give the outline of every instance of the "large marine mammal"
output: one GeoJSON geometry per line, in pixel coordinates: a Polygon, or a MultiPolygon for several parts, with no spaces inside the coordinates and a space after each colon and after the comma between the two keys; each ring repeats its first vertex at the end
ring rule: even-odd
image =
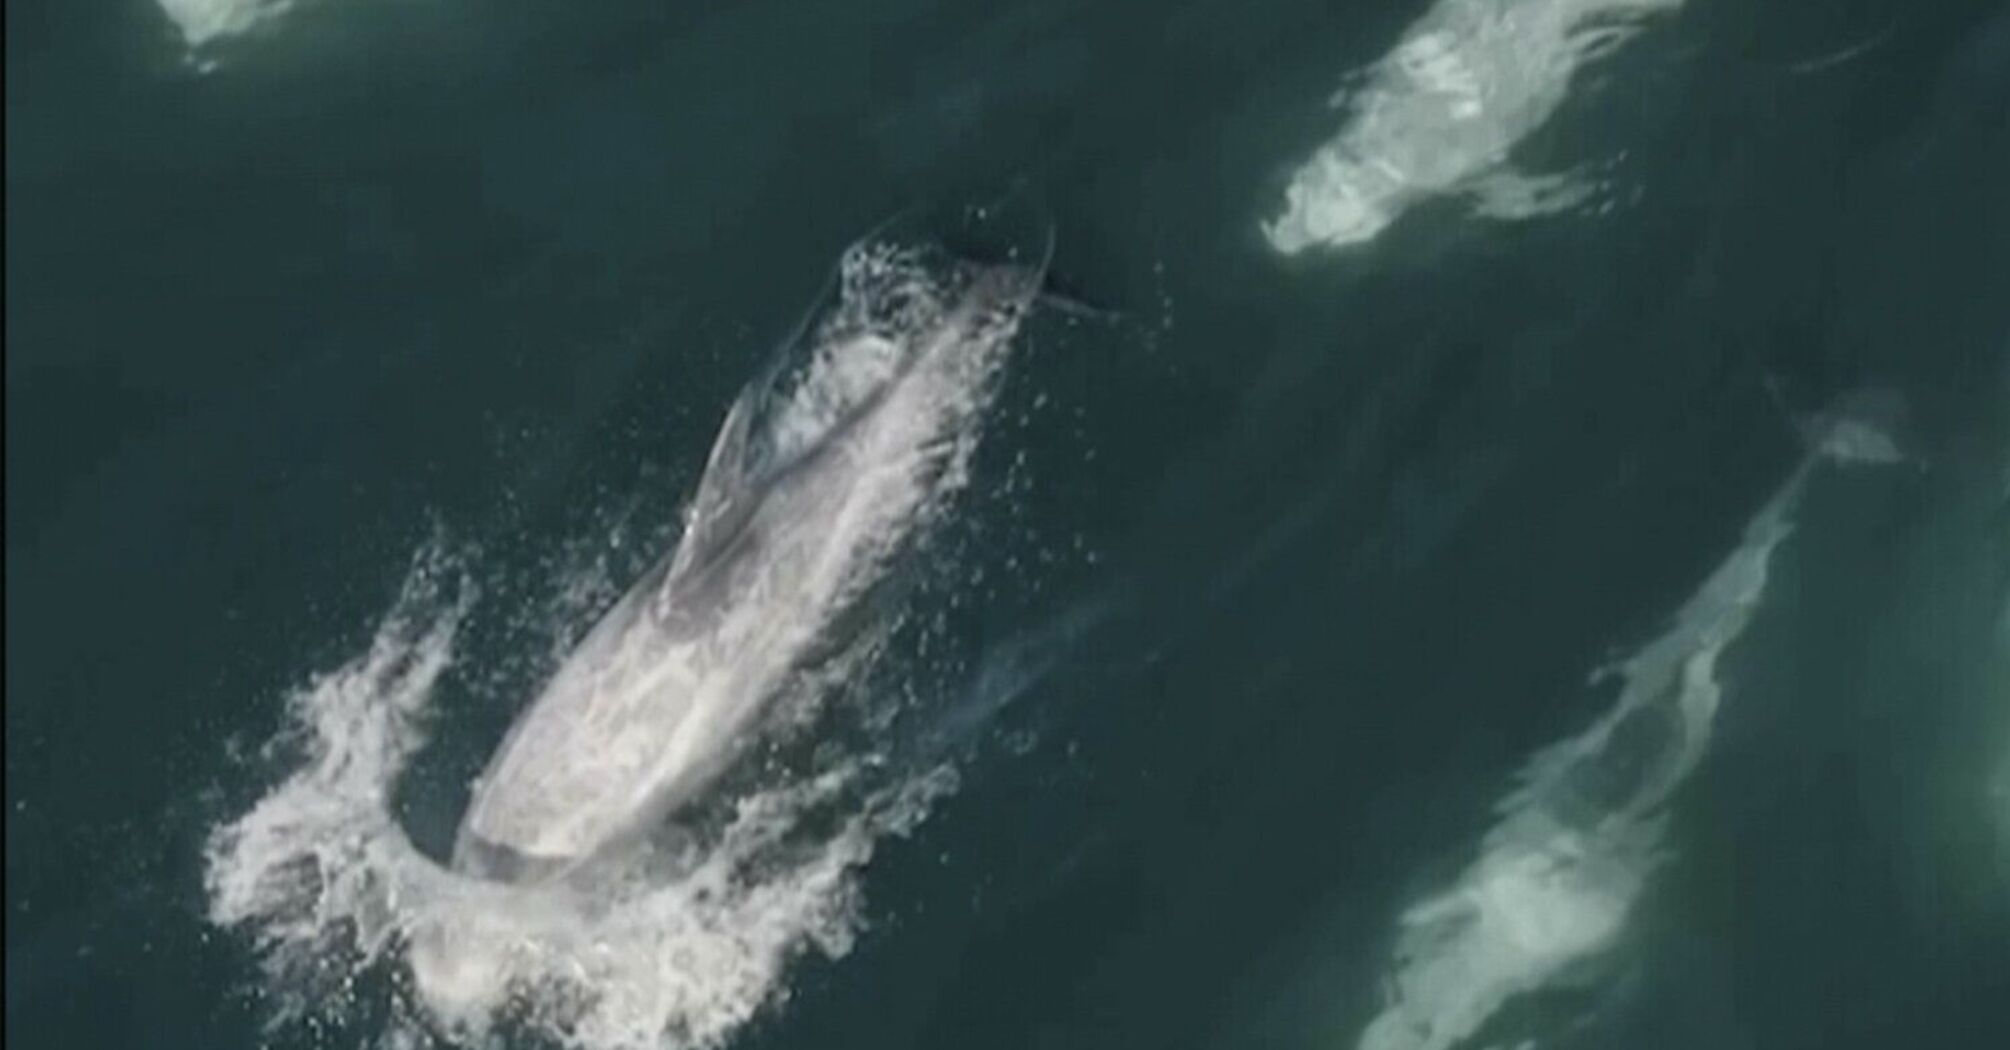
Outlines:
{"type": "Polygon", "coordinates": [[[844,253],[833,298],[813,314],[796,340],[730,407],[688,509],[682,540],[594,626],[512,727],[479,779],[456,839],[451,865],[462,873],[514,883],[546,881],[649,830],[704,789],[732,758],[771,697],[928,518],[957,480],[996,372],[1043,283],[1047,245],[1020,242],[988,260],[869,237],[844,253]]]}
{"type": "MultiPolygon", "coordinates": [[[[1663,634],[1592,673],[1591,681],[1617,685],[1614,704],[1587,727],[1536,752],[1522,768],[1514,788],[1495,805],[1496,819],[1456,881],[1404,909],[1398,918],[1380,1009],[1359,1034],[1356,1050],[1446,1050],[1475,1044],[1528,1046],[1536,1042],[1493,1027],[1510,1015],[1510,1004],[1588,979],[1600,957],[1620,942],[1653,874],[1670,853],[1664,833],[1672,801],[1706,756],[1727,691],[1721,664],[1767,601],[1776,553],[1793,533],[1799,505],[1818,467],[1902,463],[1904,397],[1896,390],[1860,389],[1837,396],[1821,411],[1793,417],[1805,452],[1743,529],[1742,540],[1675,612],[1663,634]]],[[[1508,1026],[1539,1023],[1526,1014],[1508,1026]]]]}
{"type": "Polygon", "coordinates": [[[1653,18],[1679,9],[1684,0],[1438,0],[1405,31],[1395,48],[1331,101],[1348,113],[1342,128],[1294,171],[1284,192],[1284,209],[1263,224],[1263,233],[1277,252],[1291,256],[1312,249],[1339,249],[1371,242],[1414,205],[1448,195],[1467,195],[1481,214],[1504,219],[1539,215],[1579,203],[1593,188],[1563,173],[1523,173],[1510,162],[1516,147],[1561,109],[1580,70],[1615,49],[1653,18]]]}

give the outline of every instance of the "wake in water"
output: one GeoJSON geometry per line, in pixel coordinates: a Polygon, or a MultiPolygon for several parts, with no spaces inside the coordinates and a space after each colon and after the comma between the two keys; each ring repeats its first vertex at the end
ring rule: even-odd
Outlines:
{"type": "Polygon", "coordinates": [[[1337,136],[1321,147],[1291,176],[1283,212],[1263,226],[1267,238],[1277,252],[1293,255],[1316,247],[1339,248],[1371,241],[1413,205],[1454,192],[1470,195],[1481,215],[1517,219],[1577,206],[1593,188],[1565,174],[1528,175],[1509,167],[1510,150],[1549,119],[1564,102],[1576,71],[1636,33],[1646,17],[1678,8],[1683,0],[1439,0],[1373,68],[1359,90],[1343,92],[1334,101],[1347,106],[1349,118],[1337,136]]]}
{"type": "Polygon", "coordinates": [[[1447,1050],[1474,1037],[1512,1000],[1556,985],[1616,942],[1655,868],[1667,856],[1662,834],[1668,800],[1702,761],[1723,694],[1717,667],[1724,651],[1744,632],[1765,596],[1772,556],[1792,530],[1792,518],[1814,468],[1821,463],[1899,463],[1898,445],[1875,417],[1851,409],[1888,403],[1889,395],[1852,395],[1802,427],[1809,454],[1746,526],[1743,541],[1676,613],[1671,629],[1622,661],[1595,673],[1593,682],[1615,677],[1622,685],[1614,707],[1587,729],[1536,754],[1522,771],[1519,785],[1496,805],[1500,819],[1485,837],[1479,855],[1448,890],[1411,907],[1401,915],[1383,1009],[1360,1034],[1360,1050],[1447,1050]]]}
{"type": "Polygon", "coordinates": [[[366,972],[390,975],[400,1017],[387,1040],[480,1040],[502,1022],[522,1024],[563,1045],[595,1048],[715,1046],[782,992],[785,967],[806,949],[842,956],[860,927],[857,875],[882,836],[906,832],[955,778],[949,765],[890,762],[877,743],[825,748],[801,767],[764,770],[751,787],[706,797],[753,740],[787,735],[837,686],[858,681],[890,632],[865,598],[962,489],[990,396],[1020,323],[1037,295],[1044,259],[1022,252],[985,264],[880,239],[857,245],[843,257],[833,298],[798,343],[733,406],[690,507],[679,546],[612,608],[562,664],[507,737],[475,789],[449,868],[416,851],[391,809],[391,792],[424,740],[437,686],[474,599],[450,557],[436,549],[422,556],[367,652],[296,693],[288,707],[301,763],[244,815],[217,829],[208,847],[206,879],[213,922],[245,931],[256,945],[285,1016],[323,1009],[330,988],[351,989],[366,972]],[[683,818],[704,800],[708,819],[683,818]]]}

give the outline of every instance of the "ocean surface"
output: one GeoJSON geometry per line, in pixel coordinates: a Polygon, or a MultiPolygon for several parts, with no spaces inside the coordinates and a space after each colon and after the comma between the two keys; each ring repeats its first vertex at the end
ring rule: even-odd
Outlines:
{"type": "Polygon", "coordinates": [[[2010,1047],[2010,7],[1997,0],[1440,0],[923,3],[910,0],[23,0],[6,9],[6,1043],[9,1047],[1113,1050],[1829,1050],[2010,1047]],[[524,877],[538,844],[562,843],[563,875],[524,877]]]}

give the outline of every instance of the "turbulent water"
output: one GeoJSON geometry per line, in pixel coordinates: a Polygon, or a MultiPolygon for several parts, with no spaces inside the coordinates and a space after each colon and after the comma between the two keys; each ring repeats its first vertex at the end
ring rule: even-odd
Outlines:
{"type": "Polygon", "coordinates": [[[1170,1047],[1551,1050],[2010,1045],[2010,564],[2010,141],[2010,11],[1992,0],[1761,5],[1701,0],[1410,0],[1382,3],[643,3],[140,0],[123,5],[11,4],[8,13],[7,1042],[288,1050],[1170,1047]]]}
{"type": "Polygon", "coordinates": [[[405,959],[421,979],[385,1028],[386,1040],[418,1040],[430,1029],[473,1039],[511,1016],[569,1045],[614,1047],[718,1043],[773,993],[786,963],[808,949],[841,956],[855,934],[855,877],[880,835],[907,829],[944,784],[927,773],[860,792],[862,755],[738,798],[724,826],[671,870],[627,860],[606,865],[589,881],[526,890],[455,874],[414,848],[390,807],[391,788],[424,740],[423,725],[467,605],[441,593],[454,571],[438,551],[422,557],[367,652],[304,687],[289,700],[305,762],[242,817],[219,829],[209,849],[207,883],[214,922],[248,928],[287,1019],[354,1007],[338,1000],[358,979],[378,974],[405,986],[405,959]],[[813,832],[802,826],[821,811],[835,811],[835,823],[813,832]]]}
{"type": "Polygon", "coordinates": [[[731,409],[688,511],[677,551],[635,585],[560,663],[478,782],[448,869],[416,850],[390,808],[394,787],[420,745],[438,674],[454,659],[453,637],[472,600],[450,596],[450,556],[436,549],[423,554],[365,655],[318,680],[291,701],[304,762],[242,817],[218,829],[206,857],[212,919],[250,932],[276,982],[327,964],[331,953],[359,972],[408,962],[414,1006],[440,1031],[479,1034],[514,1011],[559,1041],[590,1048],[719,1043],[775,993],[785,963],[807,949],[842,956],[854,936],[856,875],[881,835],[906,831],[954,775],[944,764],[894,771],[882,749],[831,753],[798,770],[777,769],[734,802],[723,826],[647,847],[750,743],[811,719],[834,674],[859,676],[877,640],[872,628],[816,663],[805,658],[898,555],[964,482],[990,388],[1041,278],[1033,263],[929,261],[927,249],[869,240],[844,253],[833,306],[731,409]]]}

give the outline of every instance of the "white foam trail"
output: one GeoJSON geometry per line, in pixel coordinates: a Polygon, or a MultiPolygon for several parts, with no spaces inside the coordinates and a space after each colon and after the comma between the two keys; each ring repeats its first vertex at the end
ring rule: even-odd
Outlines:
{"type": "Polygon", "coordinates": [[[189,47],[197,47],[223,38],[242,34],[262,23],[283,14],[292,7],[293,0],[157,0],[162,11],[174,24],[189,47]]]}
{"type": "Polygon", "coordinates": [[[1678,611],[1669,630],[1624,660],[1593,674],[1594,682],[1616,677],[1622,685],[1615,706],[1587,729],[1536,754],[1520,774],[1518,786],[1497,804],[1498,821],[1483,839],[1480,853],[1451,888],[1406,910],[1401,916],[1383,1008],[1359,1036],[1361,1050],[1447,1050],[1471,1038],[1513,998],[1562,983],[1576,967],[1613,945],[1665,850],[1661,842],[1666,802],[1703,758],[1723,693],[1717,661],[1746,628],[1764,597],[1773,553],[1792,531],[1791,518],[1813,468],[1821,461],[1860,462],[1858,438],[1874,433],[1866,420],[1839,409],[1828,416],[1831,430],[1849,428],[1848,440],[1827,433],[1810,435],[1810,454],[1747,525],[1742,542],[1678,611]]]}
{"type": "MultiPolygon", "coordinates": [[[[366,652],[295,693],[287,707],[300,762],[244,815],[216,829],[207,847],[205,876],[213,922],[245,932],[256,947],[279,1007],[274,1021],[363,1019],[387,995],[393,1018],[382,1045],[419,1045],[438,1037],[486,1044],[504,1023],[527,1025],[558,1044],[589,1050],[715,1047],[784,992],[787,966],[805,951],[843,956],[861,927],[858,875],[884,835],[906,833],[955,779],[948,767],[891,766],[872,746],[820,747],[807,770],[770,769],[725,801],[719,817],[653,849],[604,853],[560,879],[519,886],[444,868],[416,851],[390,808],[391,792],[417,749],[470,601],[453,593],[449,558],[424,556],[366,652]]],[[[761,503],[739,520],[765,530],[760,554],[729,588],[701,593],[732,598],[709,619],[647,617],[586,643],[574,657],[644,675],[649,657],[679,660],[680,676],[725,673],[677,647],[696,626],[715,633],[712,656],[744,665],[706,703],[735,703],[712,719],[702,745],[761,730],[759,692],[776,687],[781,671],[880,568],[899,540],[930,519],[960,483],[986,388],[1004,343],[946,344],[927,304],[980,288],[984,274],[945,284],[912,253],[865,247],[847,255],[840,301],[802,369],[744,404],[753,454],[733,475],[743,482],[776,483],[768,468],[807,469],[796,456],[813,448],[859,468],[846,475],[871,504],[785,501],[772,521],[761,503]],[[920,355],[895,376],[853,385],[883,363],[868,338],[904,345],[927,331],[920,355]],[[874,399],[871,418],[828,410],[860,395],[874,399]],[[829,446],[840,417],[850,420],[841,450],[829,446]]],[[[748,507],[707,474],[678,556],[718,536],[707,517],[748,507]]],[[[885,630],[867,628],[866,642],[819,666],[819,674],[854,678],[885,630]]],[[[645,607],[665,592],[646,583],[621,604],[645,607]]],[[[609,759],[592,750],[571,758],[589,765],[609,759]]],[[[653,581],[680,579],[677,559],[653,581]]]]}
{"type": "Polygon", "coordinates": [[[1283,212],[1263,226],[1266,236],[1277,252],[1294,255],[1314,247],[1337,248],[1371,241],[1414,204],[1452,192],[1472,193],[1482,214],[1496,218],[1521,218],[1571,207],[1587,199],[1593,187],[1564,175],[1521,175],[1508,166],[1510,150],[1549,119],[1564,101],[1576,71],[1632,35],[1648,16],[1678,8],[1683,0],[1441,0],[1405,32],[1396,48],[1367,71],[1364,85],[1334,98],[1349,111],[1339,135],[1317,149],[1290,179],[1283,212]]]}

